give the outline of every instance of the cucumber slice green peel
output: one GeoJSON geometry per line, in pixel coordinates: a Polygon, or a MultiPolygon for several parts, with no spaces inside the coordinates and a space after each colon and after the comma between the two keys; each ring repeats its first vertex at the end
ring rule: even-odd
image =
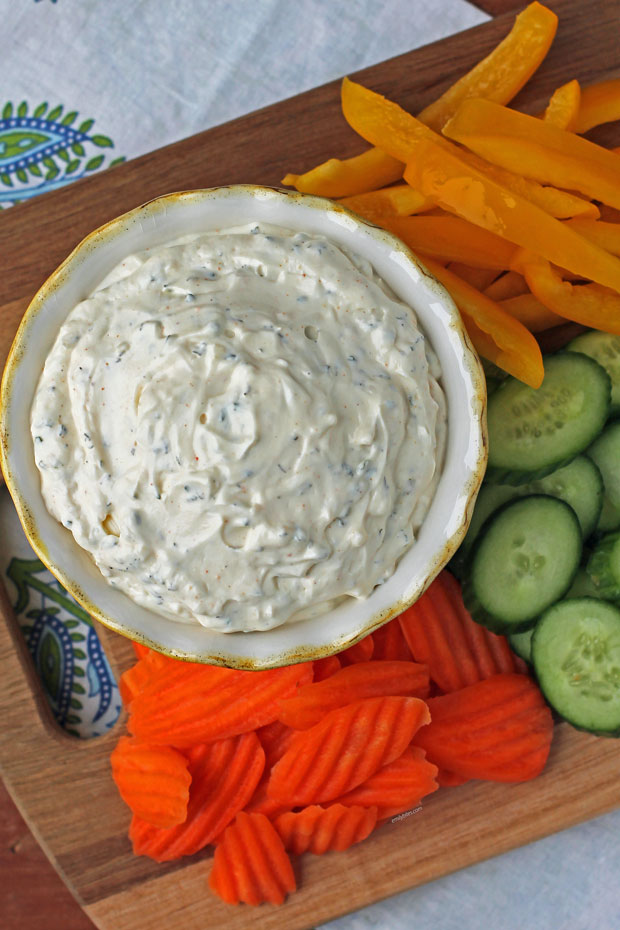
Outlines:
{"type": "Polygon", "coordinates": [[[508,634],[508,641],[510,646],[514,653],[530,665],[532,662],[531,650],[532,639],[535,628],[531,628],[525,631],[508,634]]]}
{"type": "Polygon", "coordinates": [[[532,656],[535,670],[541,690],[549,703],[559,714],[576,727],[599,735],[620,736],[620,611],[615,605],[590,598],[566,599],[550,607],[537,622],[532,641],[532,656]]]}
{"type": "Polygon", "coordinates": [[[533,626],[542,612],[565,595],[571,584],[579,565],[582,551],[582,539],[578,519],[570,506],[557,498],[544,495],[533,495],[511,501],[499,509],[487,522],[474,548],[463,590],[465,602],[474,619],[496,633],[520,632],[533,626]]]}
{"type": "Polygon", "coordinates": [[[595,547],[587,563],[586,570],[589,579],[596,591],[596,596],[605,600],[620,601],[620,532],[609,534],[601,539],[595,547]]]}
{"type": "Polygon", "coordinates": [[[603,500],[606,505],[605,516],[608,521],[610,514],[617,513],[620,509],[620,423],[616,420],[608,425],[588,450],[588,455],[600,470],[605,488],[603,500]]]}
{"type": "Polygon", "coordinates": [[[602,429],[610,411],[611,381],[604,368],[588,356],[573,352],[562,352],[545,359],[545,375],[541,388],[533,389],[512,378],[507,379],[488,399],[489,454],[486,480],[510,484],[522,484],[548,474],[568,462],[589,446],[602,429]]]}
{"type": "Polygon", "coordinates": [[[535,494],[542,494],[560,498],[573,507],[579,520],[584,540],[592,533],[596,526],[600,516],[603,498],[603,481],[598,468],[591,459],[584,455],[578,455],[572,462],[542,478],[520,486],[483,483],[477,498],[469,528],[461,546],[461,558],[469,552],[485,521],[503,504],[514,498],[535,494]]]}
{"type": "Polygon", "coordinates": [[[580,352],[594,359],[605,368],[610,376],[612,385],[610,416],[620,413],[620,336],[593,330],[576,337],[567,347],[567,351],[580,352]]]}

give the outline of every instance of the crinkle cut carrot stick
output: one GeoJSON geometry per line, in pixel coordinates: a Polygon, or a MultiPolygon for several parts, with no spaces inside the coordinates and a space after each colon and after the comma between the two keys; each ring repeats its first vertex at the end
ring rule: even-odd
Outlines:
{"type": "Polygon", "coordinates": [[[412,661],[411,653],[404,637],[397,617],[373,632],[374,648],[372,660],[381,660],[412,661]]]}
{"type": "Polygon", "coordinates": [[[340,661],[337,655],[332,655],[313,661],[313,667],[314,671],[313,680],[315,682],[321,681],[329,677],[339,670],[342,666],[340,661]]]}
{"type": "Polygon", "coordinates": [[[134,813],[157,828],[169,828],[183,822],[186,817],[191,779],[186,758],[173,748],[165,746],[153,746],[122,736],[111,755],[112,775],[122,798],[134,813]]]}
{"type": "Polygon", "coordinates": [[[247,733],[239,736],[208,744],[199,745],[188,751],[189,769],[192,778],[186,820],[171,829],[159,829],[134,816],[129,832],[135,854],[148,856],[158,861],[168,861],[193,854],[214,840],[252,798],[263,772],[265,761],[264,751],[255,733],[247,733]]]}
{"type": "Polygon", "coordinates": [[[345,805],[376,806],[378,819],[382,820],[415,807],[423,797],[437,790],[438,786],[437,778],[438,768],[427,760],[424,751],[415,746],[409,746],[400,757],[380,769],[363,783],[337,799],[338,803],[345,805]]]}
{"type": "Polygon", "coordinates": [[[209,879],[209,886],[214,893],[227,903],[236,904],[241,902],[251,905],[257,905],[266,902],[281,904],[287,895],[296,890],[296,883],[291,864],[279,835],[271,823],[264,815],[240,812],[235,821],[225,831],[221,841],[217,846],[209,879]]]}
{"type": "Polygon", "coordinates": [[[268,795],[292,806],[302,806],[330,801],[346,793],[366,780],[380,768],[401,755],[418,729],[430,720],[426,704],[418,698],[389,696],[358,701],[330,712],[316,725],[295,735],[287,752],[273,768],[268,787],[268,795]]]}
{"type": "Polygon", "coordinates": [[[514,672],[517,668],[514,657],[505,638],[492,633],[474,621],[463,604],[459,582],[445,570],[433,582],[422,597],[399,617],[401,628],[415,659],[428,665],[430,676],[444,692],[456,691],[468,685],[501,672],[514,672]]]}
{"type": "Polygon", "coordinates": [[[428,670],[426,666],[410,661],[372,661],[360,662],[342,669],[326,680],[301,687],[294,696],[281,702],[279,720],[290,727],[305,730],[320,722],[328,712],[361,699],[388,695],[426,697],[429,687],[428,670]]]}
{"type": "Polygon", "coordinates": [[[465,777],[504,782],[526,781],[540,774],[547,760],[553,733],[553,722],[551,713],[535,683],[526,675],[502,673],[452,693],[428,700],[433,723],[416,734],[414,742],[426,751],[428,758],[440,768],[465,777]]]}
{"type": "Polygon", "coordinates": [[[286,849],[296,854],[302,854],[309,851],[317,855],[332,851],[343,851],[367,838],[377,824],[377,807],[346,806],[336,803],[325,807],[316,805],[308,806],[297,812],[287,812],[275,818],[274,825],[286,849]]]}
{"type": "Polygon", "coordinates": [[[307,683],[313,678],[312,662],[265,671],[247,672],[217,667],[198,665],[189,666],[179,663],[181,668],[163,669],[133,701],[128,726],[130,732],[152,742],[168,743],[181,748],[225,738],[255,729],[276,719],[280,700],[294,694],[298,684],[307,683]]]}
{"type": "Polygon", "coordinates": [[[343,665],[350,665],[359,662],[367,661],[372,658],[374,647],[374,641],[371,633],[338,654],[338,657],[343,665]]]}

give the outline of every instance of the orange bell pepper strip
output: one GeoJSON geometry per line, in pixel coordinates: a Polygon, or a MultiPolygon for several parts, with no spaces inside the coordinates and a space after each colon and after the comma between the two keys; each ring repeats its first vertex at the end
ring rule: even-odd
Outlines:
{"type": "Polygon", "coordinates": [[[593,284],[575,286],[561,278],[559,272],[555,270],[547,260],[540,256],[523,249],[517,253],[513,262],[514,268],[523,273],[533,294],[551,311],[569,320],[596,329],[615,334],[620,334],[620,295],[612,290],[593,284]]]}
{"type": "MultiPolygon", "coordinates": [[[[439,98],[422,112],[419,119],[438,129],[453,115],[461,101],[467,96],[485,97],[488,93],[497,102],[508,103],[540,65],[553,39],[557,26],[557,15],[535,1],[517,16],[511,31],[492,52],[439,98]]],[[[298,191],[323,196],[338,198],[367,192],[401,179],[404,165],[397,165],[391,157],[376,147],[354,157],[342,160],[333,158],[300,176],[289,174],[283,179],[282,184],[296,187],[298,191]]]]}
{"type": "Polygon", "coordinates": [[[591,243],[562,222],[552,217],[528,201],[491,180],[439,146],[424,140],[415,145],[415,155],[406,167],[405,178],[416,189],[435,201],[442,207],[522,247],[534,250],[550,261],[576,274],[620,291],[620,260],[591,243]]]}
{"type": "Polygon", "coordinates": [[[527,293],[529,290],[526,282],[523,276],[514,271],[510,271],[497,279],[485,289],[484,294],[494,300],[501,301],[527,293]]]}
{"type": "Polygon", "coordinates": [[[597,208],[592,204],[570,193],[541,185],[484,161],[472,153],[462,150],[426,126],[395,103],[345,77],[342,86],[342,105],[345,118],[356,132],[368,141],[372,142],[400,161],[408,161],[417,141],[424,139],[434,142],[504,186],[556,216],[569,217],[580,215],[595,217],[599,215],[597,208]]]}
{"type": "Polygon", "coordinates": [[[460,311],[469,335],[479,354],[518,379],[535,388],[539,387],[542,382],[544,373],[542,356],[537,342],[528,330],[496,303],[435,261],[423,255],[422,260],[432,274],[444,285],[460,311]]]}
{"type": "Polygon", "coordinates": [[[464,145],[489,161],[543,183],[554,183],[565,189],[578,191],[589,197],[620,209],[620,156],[573,133],[558,128],[543,120],[478,98],[465,101],[443,130],[446,136],[464,145]]]}
{"type": "Polygon", "coordinates": [[[578,80],[573,80],[558,88],[551,97],[543,117],[546,122],[560,129],[574,131],[580,109],[581,89],[578,80]]]}
{"type": "Polygon", "coordinates": [[[616,79],[597,83],[582,89],[580,106],[574,130],[578,133],[583,133],[594,127],[604,123],[620,119],[620,79],[616,79]]]}
{"type": "Polygon", "coordinates": [[[334,198],[351,196],[377,189],[401,179],[404,165],[396,159],[375,148],[344,160],[332,158],[303,174],[297,175],[287,174],[282,181],[283,184],[296,187],[299,192],[334,198]]]}
{"type": "Polygon", "coordinates": [[[501,271],[510,268],[516,247],[499,236],[456,216],[413,216],[409,217],[391,218],[386,221],[386,228],[398,235],[413,252],[422,252],[427,256],[446,261],[456,261],[479,268],[501,271]]]}
{"type": "Polygon", "coordinates": [[[596,220],[600,215],[600,211],[596,204],[574,194],[551,186],[544,186],[533,180],[521,176],[483,159],[466,149],[461,148],[455,152],[463,161],[503,186],[534,204],[556,218],[585,217],[596,220]]]}
{"type": "Polygon", "coordinates": [[[417,140],[427,139],[449,150],[456,149],[454,145],[395,103],[365,87],[345,77],[341,86],[341,102],[344,117],[351,127],[365,139],[400,161],[406,163],[417,140]]]}
{"type": "Polygon", "coordinates": [[[583,218],[575,219],[566,222],[569,227],[600,247],[615,255],[620,256],[620,223],[607,222],[600,220],[592,220],[583,218]]]}
{"type": "Polygon", "coordinates": [[[538,333],[564,323],[565,319],[547,308],[547,307],[530,292],[500,301],[500,307],[524,325],[531,333],[538,333]]]}
{"type": "Polygon", "coordinates": [[[595,220],[601,215],[597,205],[573,193],[550,186],[544,186],[536,181],[522,176],[485,160],[465,149],[458,149],[458,155],[462,160],[498,183],[544,210],[552,216],[558,218],[586,217],[595,220]]]}
{"type": "Polygon", "coordinates": [[[339,199],[339,203],[368,220],[381,225],[381,221],[386,218],[410,215],[432,209],[434,203],[415,191],[406,183],[339,199]]]}
{"type": "Polygon", "coordinates": [[[555,36],[558,20],[556,13],[535,1],[519,13],[509,34],[483,59],[471,70],[450,87],[445,93],[421,112],[418,119],[439,132],[464,100],[470,97],[482,97],[504,104],[509,102],[525,84],[543,61],[555,36]]]}
{"type": "MultiPolygon", "coordinates": [[[[600,219],[606,222],[615,223],[620,223],[620,210],[608,206],[604,204],[600,204],[600,219]]],[[[616,150],[619,155],[620,153],[620,147],[616,150]]]]}
{"type": "Polygon", "coordinates": [[[475,288],[480,291],[484,291],[497,277],[497,270],[474,267],[460,262],[453,262],[448,265],[449,270],[475,288]]]}
{"type": "Polygon", "coordinates": [[[528,200],[556,218],[585,217],[596,220],[600,215],[600,211],[596,204],[574,194],[551,186],[544,186],[533,180],[521,176],[483,159],[467,149],[458,149],[455,153],[465,162],[506,188],[528,200]]]}

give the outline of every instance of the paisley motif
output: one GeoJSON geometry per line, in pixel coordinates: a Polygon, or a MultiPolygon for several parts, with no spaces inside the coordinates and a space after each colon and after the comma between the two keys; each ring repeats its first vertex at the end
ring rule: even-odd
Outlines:
{"type": "Polygon", "coordinates": [[[85,738],[99,735],[114,725],[119,716],[121,703],[118,687],[89,615],[65,590],[38,559],[12,558],[6,573],[17,591],[14,608],[53,713],[58,723],[73,735],[85,738]]]}
{"type": "Polygon", "coordinates": [[[50,110],[47,102],[39,104],[30,115],[27,102],[23,101],[16,107],[10,101],[4,105],[0,119],[0,208],[62,186],[104,167],[109,167],[125,160],[123,156],[106,161],[107,155],[99,150],[114,148],[114,143],[108,136],[92,132],[94,119],[78,120],[78,111],[73,110],[63,114],[64,107],[59,105],[50,110]]]}

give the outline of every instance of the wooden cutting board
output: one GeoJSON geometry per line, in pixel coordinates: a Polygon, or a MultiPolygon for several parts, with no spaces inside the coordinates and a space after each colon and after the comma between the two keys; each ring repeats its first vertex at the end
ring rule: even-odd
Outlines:
{"type": "MultiPolygon", "coordinates": [[[[258,917],[263,928],[306,928],[620,806],[620,741],[597,739],[559,724],[546,772],[532,783],[514,786],[474,783],[437,793],[424,802],[423,810],[400,822],[384,826],[366,842],[344,854],[303,858],[300,864],[301,889],[283,908],[232,909],[211,898],[205,887],[211,850],[186,862],[161,866],[133,856],[126,835],[129,817],[110,779],[108,757],[117,733],[83,743],[61,732],[51,717],[5,594],[0,590],[0,716],[0,765],[10,792],[39,842],[81,905],[97,926],[106,930],[168,930],[172,925],[192,930],[220,927],[244,930],[258,917]]],[[[286,171],[302,171],[331,155],[352,155],[365,148],[344,123],[339,110],[338,83],[333,83],[231,122],[25,204],[0,217],[0,358],[3,362],[19,320],[37,287],[85,234],[120,213],[167,191],[242,182],[277,185],[286,171]]],[[[560,14],[560,28],[552,50],[542,69],[516,102],[536,113],[557,86],[575,76],[584,84],[620,75],[620,56],[617,43],[620,8],[615,0],[599,0],[595,9],[577,0],[562,0],[549,4],[560,14]]],[[[356,79],[416,112],[491,49],[508,30],[513,17],[509,14],[474,29],[359,72],[356,79]]],[[[105,647],[117,675],[132,659],[127,641],[102,631],[105,647]]],[[[620,145],[620,131],[614,126],[599,130],[598,139],[620,145]]]]}

